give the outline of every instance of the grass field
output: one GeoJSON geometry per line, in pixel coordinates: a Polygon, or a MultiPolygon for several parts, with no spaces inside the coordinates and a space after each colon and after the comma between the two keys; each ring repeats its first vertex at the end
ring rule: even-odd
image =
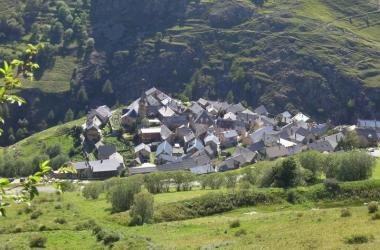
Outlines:
{"type": "Polygon", "coordinates": [[[70,90],[70,81],[72,77],[73,72],[77,62],[76,58],[72,56],[65,57],[57,57],[54,67],[45,71],[41,79],[33,81],[25,81],[23,88],[36,88],[40,89],[44,92],[51,93],[55,93],[64,92],[70,90]]]}
{"type": "Polygon", "coordinates": [[[375,179],[380,179],[380,159],[377,159],[377,163],[375,169],[374,169],[372,178],[375,179]]]}
{"type": "MultiPolygon", "coordinates": [[[[318,209],[316,205],[279,205],[252,207],[243,208],[219,215],[184,221],[146,225],[139,227],[128,227],[123,224],[124,213],[111,215],[109,211],[110,206],[103,195],[97,200],[85,200],[78,192],[64,193],[62,201],[57,201],[58,196],[54,194],[43,194],[34,202],[35,210],[41,211],[43,215],[31,221],[30,214],[17,214],[21,206],[9,210],[8,218],[1,218],[0,235],[1,249],[29,249],[28,245],[30,237],[35,234],[44,226],[50,230],[40,232],[47,237],[46,249],[103,249],[89,230],[80,230],[75,227],[90,219],[94,219],[103,229],[118,232],[121,236],[121,240],[115,245],[114,249],[282,249],[375,249],[380,242],[379,232],[380,222],[372,220],[365,206],[361,205],[349,208],[352,213],[351,217],[341,218],[341,208],[318,209]],[[345,239],[355,234],[363,234],[369,237],[370,242],[360,245],[349,245],[345,243],[345,239]],[[241,225],[236,228],[230,228],[229,224],[235,220],[239,220],[241,225]],[[65,218],[66,224],[58,224],[53,221],[57,218],[65,218]]],[[[156,205],[198,196],[210,190],[194,190],[196,191],[162,194],[154,196],[156,205]]]]}
{"type": "Polygon", "coordinates": [[[41,151],[47,146],[57,144],[61,145],[62,152],[67,154],[73,145],[73,138],[63,132],[66,128],[70,128],[76,125],[82,125],[85,119],[83,118],[65,124],[56,126],[35,134],[23,140],[22,140],[11,146],[3,148],[0,148],[0,157],[4,156],[5,153],[10,154],[16,156],[17,159],[30,159],[42,153],[41,151]]]}

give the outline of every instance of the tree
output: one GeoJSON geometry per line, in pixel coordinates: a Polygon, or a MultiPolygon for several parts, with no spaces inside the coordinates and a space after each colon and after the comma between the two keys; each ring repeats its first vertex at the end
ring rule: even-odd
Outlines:
{"type": "Polygon", "coordinates": [[[95,46],[95,42],[94,38],[88,38],[86,41],[86,53],[89,54],[94,50],[95,46]]]}
{"type": "Polygon", "coordinates": [[[52,44],[60,44],[62,42],[64,31],[64,27],[62,23],[58,21],[51,27],[50,34],[50,40],[52,44]]]}
{"type": "Polygon", "coordinates": [[[230,102],[230,104],[234,102],[234,95],[232,91],[231,90],[227,93],[226,100],[229,104],[230,102]]]}
{"type": "Polygon", "coordinates": [[[50,110],[48,114],[47,118],[49,122],[53,122],[55,119],[55,115],[54,110],[50,110]]]}
{"type": "Polygon", "coordinates": [[[299,155],[298,159],[302,167],[311,171],[313,175],[311,180],[309,180],[309,182],[314,183],[318,178],[323,168],[324,162],[322,156],[319,152],[315,151],[308,151],[299,155]]]}
{"type": "Polygon", "coordinates": [[[365,152],[359,151],[352,151],[339,155],[340,160],[340,164],[339,168],[337,172],[337,179],[341,181],[352,181],[363,180],[367,179],[372,176],[372,171],[375,166],[376,162],[374,158],[365,152]]]}
{"type": "MultiPolygon", "coordinates": [[[[21,105],[26,102],[20,97],[11,93],[13,90],[22,86],[20,76],[31,79],[33,79],[33,71],[39,68],[39,66],[33,62],[39,50],[42,46],[40,45],[36,46],[28,45],[28,48],[25,52],[25,61],[15,59],[9,64],[5,61],[3,66],[0,70],[0,82],[1,80],[0,89],[0,103],[17,103],[21,105]]],[[[51,171],[48,160],[40,163],[39,167],[39,171],[27,177],[24,182],[13,188],[21,188],[21,190],[17,195],[7,193],[6,188],[10,185],[10,181],[5,178],[0,178],[0,216],[6,216],[6,209],[12,201],[18,203],[31,201],[39,194],[36,186],[42,179],[45,176],[51,171]]],[[[75,169],[71,168],[61,168],[59,172],[66,173],[75,173],[75,169]]],[[[0,122],[4,123],[4,119],[0,118],[0,122]]],[[[11,160],[9,164],[13,163],[11,160]]],[[[3,133],[2,129],[0,133],[3,133]]],[[[59,184],[57,187],[60,188],[59,184]]]]}
{"type": "Polygon", "coordinates": [[[111,202],[112,206],[112,211],[115,212],[120,212],[127,211],[131,206],[133,204],[134,196],[141,191],[141,187],[142,183],[141,180],[132,178],[131,177],[126,181],[122,181],[116,184],[115,185],[109,192],[108,196],[109,198],[109,202],[111,202]]]}
{"type": "Polygon", "coordinates": [[[114,93],[112,85],[112,82],[111,81],[107,79],[102,88],[102,93],[108,95],[110,95],[114,93]]]}
{"type": "Polygon", "coordinates": [[[86,103],[88,101],[88,97],[85,86],[82,85],[79,90],[77,94],[77,100],[82,103],[86,103]]]}
{"type": "Polygon", "coordinates": [[[70,29],[65,30],[63,37],[63,46],[64,48],[68,48],[68,47],[73,41],[73,37],[74,33],[73,29],[69,28],[70,29]]]}
{"type": "Polygon", "coordinates": [[[65,124],[66,123],[73,120],[74,118],[74,112],[69,108],[65,115],[64,120],[65,124]]]}
{"type": "Polygon", "coordinates": [[[300,182],[299,170],[299,166],[298,163],[294,157],[289,157],[281,162],[281,163],[276,169],[274,178],[275,182],[275,186],[281,187],[286,189],[289,188],[297,186],[300,182]]]}
{"type": "Polygon", "coordinates": [[[131,224],[132,225],[142,225],[146,223],[150,223],[151,222],[153,218],[154,206],[154,199],[153,195],[147,192],[141,192],[137,194],[136,194],[134,198],[132,209],[131,208],[130,215],[132,219],[131,224]]]}
{"type": "Polygon", "coordinates": [[[252,0],[253,3],[258,7],[262,8],[264,5],[266,1],[267,0],[252,0]]]}
{"type": "Polygon", "coordinates": [[[346,134],[346,136],[338,143],[337,148],[338,150],[342,150],[346,151],[355,149],[360,147],[360,141],[356,131],[351,131],[346,134]]]}

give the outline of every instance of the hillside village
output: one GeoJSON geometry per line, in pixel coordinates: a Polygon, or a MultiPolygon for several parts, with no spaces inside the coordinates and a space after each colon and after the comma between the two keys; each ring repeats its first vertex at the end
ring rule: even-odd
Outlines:
{"type": "Polygon", "coordinates": [[[117,150],[115,145],[103,143],[103,133],[105,129],[115,130],[110,122],[114,113],[106,106],[101,106],[89,112],[86,122],[83,126],[83,133],[82,137],[84,154],[89,145],[95,147],[97,159],[90,160],[87,156],[86,161],[73,163],[77,171],[77,178],[84,179],[102,179],[126,173],[130,175],[143,174],[159,171],[190,171],[196,174],[205,174],[215,172],[223,172],[243,167],[265,159],[271,160],[296,154],[306,150],[314,150],[326,153],[337,151],[339,144],[351,131],[355,131],[362,147],[376,147],[380,137],[380,121],[372,120],[358,120],[357,125],[333,127],[330,123],[318,123],[304,113],[291,114],[288,110],[278,114],[270,114],[264,105],[252,110],[239,103],[234,105],[226,102],[205,100],[201,98],[197,101],[187,102],[182,102],[155,88],[152,88],[143,93],[141,97],[131,103],[117,118],[121,126],[115,133],[130,134],[133,138],[133,148],[134,159],[125,159],[117,150]]]}

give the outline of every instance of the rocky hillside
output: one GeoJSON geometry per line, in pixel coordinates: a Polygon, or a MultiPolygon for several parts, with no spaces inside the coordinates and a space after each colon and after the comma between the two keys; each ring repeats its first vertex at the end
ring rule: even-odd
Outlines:
{"type": "MultiPolygon", "coordinates": [[[[269,0],[261,7],[248,0],[122,0],[50,1],[32,0],[28,6],[22,1],[0,0],[5,9],[12,10],[12,21],[4,26],[19,30],[18,38],[9,35],[15,33],[5,29],[5,41],[0,33],[0,59],[14,57],[23,45],[31,40],[39,40],[53,44],[54,52],[45,52],[45,58],[50,57],[54,58],[47,69],[39,75],[39,80],[21,93],[27,97],[29,105],[16,113],[27,117],[29,122],[28,133],[20,133],[20,138],[73,117],[81,116],[91,107],[104,103],[108,104],[127,103],[140,95],[142,91],[154,85],[181,98],[195,99],[202,96],[211,99],[227,99],[231,101],[243,101],[253,107],[264,103],[273,114],[287,109],[294,112],[298,110],[322,120],[329,118],[337,123],[352,122],[358,117],[371,118],[380,117],[380,16],[377,0],[312,0],[283,1],[269,0]],[[61,44],[53,40],[57,20],[63,24],[65,30],[74,29],[74,40],[65,45],[65,35],[61,44]],[[37,39],[34,32],[37,26],[41,37],[37,39]],[[66,11],[60,11],[63,2],[67,3],[66,11]],[[35,6],[40,6],[40,11],[33,15],[35,6]],[[54,119],[48,118],[50,111],[54,111],[54,119]],[[73,112],[67,116],[68,108],[73,112]],[[18,10],[23,6],[24,12],[18,10]]],[[[10,20],[9,11],[0,12],[0,26],[10,20]]],[[[21,116],[9,122],[15,135],[21,125],[17,121],[21,116]]],[[[7,144],[9,140],[0,142],[7,144]]]]}
{"type": "Polygon", "coordinates": [[[354,120],[358,116],[379,117],[380,97],[380,13],[375,1],[339,0],[328,0],[268,1],[263,8],[259,8],[249,1],[239,0],[178,1],[162,0],[114,0],[111,5],[107,1],[93,0],[91,8],[91,24],[97,50],[84,62],[85,66],[78,75],[77,83],[86,85],[88,89],[109,79],[113,82],[117,97],[120,101],[127,101],[139,95],[143,89],[153,85],[174,93],[182,93],[190,98],[205,97],[216,99],[230,98],[247,102],[251,107],[261,103],[265,104],[274,112],[299,109],[316,117],[333,119],[337,122],[346,122],[354,120]],[[91,74],[95,69],[102,69],[103,74],[91,74]]]}

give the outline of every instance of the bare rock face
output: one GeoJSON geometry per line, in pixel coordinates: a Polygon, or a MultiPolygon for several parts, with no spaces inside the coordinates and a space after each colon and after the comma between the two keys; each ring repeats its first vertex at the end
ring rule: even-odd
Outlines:
{"type": "Polygon", "coordinates": [[[248,20],[253,14],[253,7],[245,2],[233,0],[220,0],[215,3],[211,8],[210,13],[208,19],[209,24],[213,27],[220,27],[225,28],[234,26],[242,23],[248,20]]]}

